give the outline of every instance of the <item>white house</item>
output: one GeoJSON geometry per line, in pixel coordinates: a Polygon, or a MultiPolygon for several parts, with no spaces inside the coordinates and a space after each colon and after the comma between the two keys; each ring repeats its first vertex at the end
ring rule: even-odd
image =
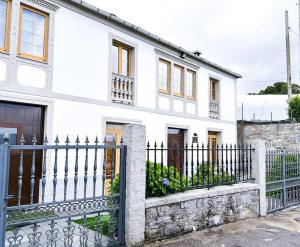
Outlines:
{"type": "Polygon", "coordinates": [[[11,132],[11,143],[17,143],[23,132],[28,144],[35,133],[40,144],[46,134],[51,143],[58,134],[62,143],[67,134],[73,143],[78,133],[82,143],[86,135],[93,137],[98,136],[101,141],[105,135],[113,136],[119,141],[122,134],[122,125],[129,123],[140,123],[146,126],[147,139],[153,144],[154,141],[167,143],[171,146],[175,141],[181,145],[186,142],[190,143],[193,136],[197,135],[200,142],[206,143],[209,137],[211,142],[235,143],[237,130],[236,80],[242,76],[203,58],[200,52],[190,52],[121,19],[79,0],[0,0],[0,133],[11,132]]]}

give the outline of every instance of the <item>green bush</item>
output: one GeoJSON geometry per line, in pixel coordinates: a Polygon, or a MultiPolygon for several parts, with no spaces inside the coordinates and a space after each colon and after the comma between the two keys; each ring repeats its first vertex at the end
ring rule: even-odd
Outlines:
{"type": "Polygon", "coordinates": [[[156,197],[165,196],[165,195],[178,192],[183,191],[186,189],[186,178],[183,174],[180,179],[180,171],[177,170],[174,166],[170,165],[169,167],[164,165],[162,170],[160,162],[156,164],[156,169],[153,162],[149,162],[149,164],[146,164],[146,173],[149,177],[146,192],[147,190],[147,197],[156,197]],[[149,166],[149,171],[148,169],[149,166]],[[169,173],[169,178],[168,176],[169,173]]]}
{"type": "Polygon", "coordinates": [[[294,97],[290,100],[289,105],[288,111],[290,119],[292,115],[293,120],[294,119],[298,122],[300,122],[300,97],[298,95],[294,97]]]}
{"type": "Polygon", "coordinates": [[[220,167],[218,173],[217,167],[212,168],[212,165],[206,163],[204,164],[199,165],[199,172],[198,174],[197,169],[194,174],[193,178],[194,179],[190,178],[189,183],[190,186],[203,186],[207,187],[209,184],[209,186],[221,184],[230,184],[230,183],[235,181],[236,179],[234,175],[231,176],[231,175],[227,173],[225,169],[223,169],[223,181],[222,178],[222,171],[220,167]],[[199,178],[198,177],[199,174],[199,178]]]}

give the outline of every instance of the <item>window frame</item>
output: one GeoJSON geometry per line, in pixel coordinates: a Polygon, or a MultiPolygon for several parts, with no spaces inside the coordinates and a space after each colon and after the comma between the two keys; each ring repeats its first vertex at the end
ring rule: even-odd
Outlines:
{"type": "Polygon", "coordinates": [[[12,2],[11,0],[7,0],[7,7],[6,16],[5,29],[4,46],[5,47],[0,47],[0,52],[7,53],[9,52],[10,44],[10,36],[11,20],[12,2]]]}
{"type": "Polygon", "coordinates": [[[181,74],[180,89],[181,92],[180,93],[174,92],[174,77],[173,80],[173,95],[179,97],[184,97],[185,93],[184,95],[185,87],[184,72],[184,67],[180,66],[181,65],[174,64],[174,71],[175,73],[175,68],[179,68],[181,70],[181,74]]]}
{"type": "MultiPolygon", "coordinates": [[[[171,92],[171,62],[168,61],[161,58],[159,58],[159,64],[162,63],[167,64],[168,71],[167,74],[167,90],[163,89],[160,88],[160,80],[158,83],[159,91],[160,93],[169,94],[170,96],[171,92]]],[[[160,66],[158,66],[158,79],[160,76],[160,66]]]]}
{"type": "Polygon", "coordinates": [[[124,76],[132,77],[132,60],[131,55],[132,57],[132,52],[133,48],[127,45],[116,40],[113,40],[112,45],[112,46],[116,46],[118,49],[118,72],[117,74],[124,76]],[[123,75],[122,72],[122,51],[123,49],[127,51],[128,51],[128,62],[127,75],[123,75]]]}
{"type": "Polygon", "coordinates": [[[45,64],[48,60],[48,54],[49,34],[49,13],[43,11],[39,9],[37,9],[31,6],[21,3],[20,6],[19,24],[18,41],[17,53],[19,57],[32,60],[39,62],[44,62],[45,64]],[[23,9],[25,9],[45,17],[44,37],[43,57],[41,57],[21,52],[21,43],[22,25],[23,9]]]}
{"type": "Polygon", "coordinates": [[[219,91],[218,93],[219,88],[218,90],[219,84],[219,80],[212,77],[210,77],[210,99],[212,100],[219,101],[219,91]],[[212,85],[214,84],[214,91],[215,97],[213,97],[212,91],[213,93],[213,89],[212,85]]]}
{"type": "Polygon", "coordinates": [[[187,69],[187,76],[189,72],[190,73],[192,74],[192,96],[188,95],[188,93],[186,93],[186,98],[192,100],[196,100],[196,88],[197,90],[196,83],[196,71],[190,70],[192,69],[187,69]]]}

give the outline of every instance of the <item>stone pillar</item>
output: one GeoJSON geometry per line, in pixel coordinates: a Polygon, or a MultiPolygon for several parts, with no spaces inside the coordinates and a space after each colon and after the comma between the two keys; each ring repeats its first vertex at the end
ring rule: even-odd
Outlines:
{"type": "Polygon", "coordinates": [[[145,126],[141,125],[126,125],[123,129],[123,134],[124,144],[127,145],[126,176],[126,192],[125,215],[125,236],[126,246],[137,246],[142,245],[144,241],[145,227],[145,208],[146,168],[146,135],[145,126]]]}
{"type": "Polygon", "coordinates": [[[260,192],[260,216],[266,216],[267,212],[266,193],[266,167],[265,160],[266,150],[265,141],[261,140],[252,140],[248,142],[255,150],[254,152],[253,150],[252,163],[252,168],[254,180],[255,183],[259,185],[260,189],[259,194],[260,192]]]}

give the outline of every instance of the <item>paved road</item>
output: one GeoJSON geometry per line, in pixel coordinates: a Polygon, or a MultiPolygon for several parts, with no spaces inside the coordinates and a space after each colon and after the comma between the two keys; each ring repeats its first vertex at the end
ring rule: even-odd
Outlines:
{"type": "Polygon", "coordinates": [[[190,233],[176,238],[147,245],[149,247],[292,247],[296,246],[300,247],[300,207],[297,208],[293,208],[269,215],[267,217],[255,219],[250,219],[243,221],[212,228],[207,230],[190,233]]]}

